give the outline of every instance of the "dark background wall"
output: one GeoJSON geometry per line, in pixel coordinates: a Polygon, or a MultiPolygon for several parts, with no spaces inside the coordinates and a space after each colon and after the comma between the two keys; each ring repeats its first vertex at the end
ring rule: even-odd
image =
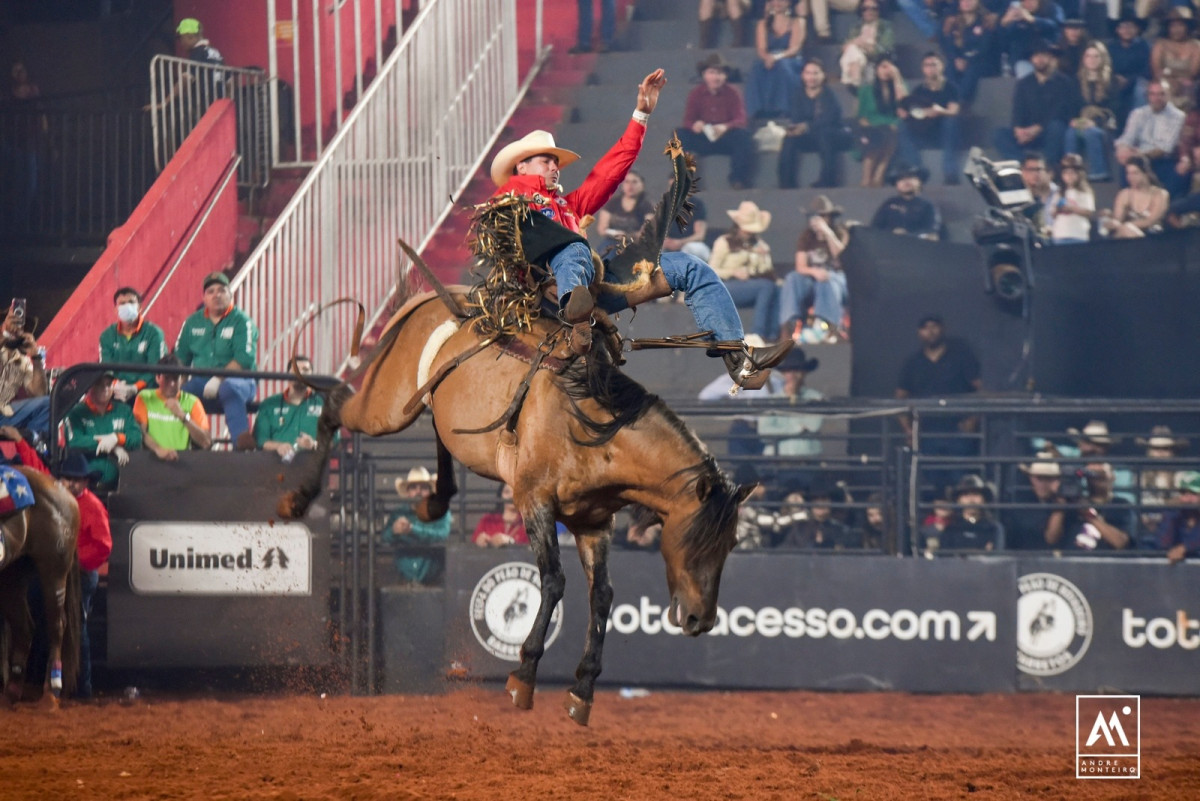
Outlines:
{"type": "Polygon", "coordinates": [[[985,251],[977,246],[930,242],[857,227],[843,259],[850,284],[854,337],[851,391],[856,396],[892,396],[902,359],[917,349],[916,323],[925,312],[943,314],[949,334],[965,338],[974,347],[982,363],[984,385],[989,392],[1022,392],[1030,388],[1044,395],[1127,398],[1188,398],[1200,391],[1200,232],[1178,231],[1137,241],[1100,241],[1087,244],[1038,248],[1033,251],[1030,320],[985,292],[985,251]]]}

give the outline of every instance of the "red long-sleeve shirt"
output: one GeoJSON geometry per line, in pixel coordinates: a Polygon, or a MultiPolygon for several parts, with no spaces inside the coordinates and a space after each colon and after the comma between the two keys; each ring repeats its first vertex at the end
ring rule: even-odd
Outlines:
{"type": "Polygon", "coordinates": [[[747,124],[745,107],[741,94],[735,87],[725,84],[715,93],[709,91],[706,85],[702,84],[692,89],[687,98],[683,123],[683,128],[690,130],[696,121],[700,121],[711,125],[723,124],[730,128],[745,128],[747,124]]]}
{"type": "Polygon", "coordinates": [[[112,550],[112,540],[108,513],[102,502],[89,490],[85,489],[82,493],[76,497],[80,513],[80,529],[77,547],[81,570],[96,571],[108,560],[112,550]]]}
{"type": "Polygon", "coordinates": [[[631,119],[623,135],[597,163],[578,188],[563,197],[546,187],[541,175],[513,175],[493,196],[514,193],[535,201],[530,206],[535,210],[552,209],[551,218],[571,231],[579,233],[579,219],[601,209],[615,193],[640,153],[646,130],[645,125],[631,119]]]}

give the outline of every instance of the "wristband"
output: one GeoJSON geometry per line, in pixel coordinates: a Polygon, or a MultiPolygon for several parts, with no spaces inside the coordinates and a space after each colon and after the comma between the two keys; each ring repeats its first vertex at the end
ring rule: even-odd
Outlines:
{"type": "Polygon", "coordinates": [[[643,112],[639,110],[635,109],[632,114],[632,119],[644,125],[648,122],[650,115],[648,112],[643,112]]]}

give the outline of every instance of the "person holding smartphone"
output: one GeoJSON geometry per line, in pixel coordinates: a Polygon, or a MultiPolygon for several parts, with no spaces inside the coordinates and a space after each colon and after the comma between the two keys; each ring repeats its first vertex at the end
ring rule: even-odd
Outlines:
{"type": "Polygon", "coordinates": [[[48,435],[50,416],[48,384],[43,362],[43,356],[33,335],[25,330],[27,311],[25,298],[14,298],[11,304],[0,332],[0,425],[29,430],[44,440],[48,435]]]}

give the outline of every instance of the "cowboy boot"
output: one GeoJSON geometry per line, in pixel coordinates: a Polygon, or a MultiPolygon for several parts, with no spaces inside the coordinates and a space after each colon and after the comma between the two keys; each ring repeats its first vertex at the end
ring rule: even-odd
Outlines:
{"type": "Polygon", "coordinates": [[[766,383],[770,369],[781,362],[796,344],[790,338],[773,345],[759,348],[744,345],[741,351],[726,352],[722,357],[729,373],[735,384],[746,389],[759,389],[766,383]]]}
{"type": "Polygon", "coordinates": [[[592,347],[591,315],[594,308],[594,299],[587,287],[578,287],[569,294],[561,312],[563,320],[572,326],[569,341],[572,352],[581,356],[587,354],[592,347]]]}
{"type": "Polygon", "coordinates": [[[661,268],[655,268],[646,284],[626,293],[626,301],[631,308],[641,304],[672,295],[672,291],[661,268]]]}

